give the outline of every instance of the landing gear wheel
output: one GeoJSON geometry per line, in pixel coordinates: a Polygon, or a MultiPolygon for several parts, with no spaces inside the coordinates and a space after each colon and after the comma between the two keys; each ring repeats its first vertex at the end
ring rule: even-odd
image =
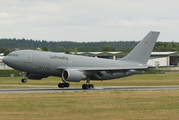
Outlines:
{"type": "Polygon", "coordinates": [[[89,89],[92,88],[90,89],[94,88],[93,84],[83,84],[82,87],[82,89],[89,89]]]}
{"type": "Polygon", "coordinates": [[[60,88],[69,87],[71,85],[68,83],[59,83],[58,86],[60,88]]]}
{"type": "Polygon", "coordinates": [[[64,88],[64,84],[63,83],[59,83],[58,86],[60,88],[64,88]]]}
{"type": "Polygon", "coordinates": [[[82,87],[82,89],[87,89],[87,85],[85,84],[83,84],[82,87]]]}
{"type": "Polygon", "coordinates": [[[86,82],[87,83],[82,85],[82,89],[93,89],[94,88],[93,84],[90,84],[90,79],[89,77],[86,81],[86,82]]]}
{"type": "Polygon", "coordinates": [[[63,83],[65,84],[64,87],[69,87],[71,85],[68,83],[63,83]]]}
{"type": "Polygon", "coordinates": [[[92,84],[90,84],[90,88],[94,88],[94,85],[92,84]]]}
{"type": "Polygon", "coordinates": [[[23,78],[21,80],[22,83],[26,83],[27,81],[27,79],[23,78]]]}

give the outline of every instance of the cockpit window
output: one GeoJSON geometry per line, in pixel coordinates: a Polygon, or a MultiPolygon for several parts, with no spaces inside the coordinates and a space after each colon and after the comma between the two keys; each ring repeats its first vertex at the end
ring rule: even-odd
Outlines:
{"type": "Polygon", "coordinates": [[[8,56],[18,57],[18,55],[16,54],[8,54],[8,56]]]}

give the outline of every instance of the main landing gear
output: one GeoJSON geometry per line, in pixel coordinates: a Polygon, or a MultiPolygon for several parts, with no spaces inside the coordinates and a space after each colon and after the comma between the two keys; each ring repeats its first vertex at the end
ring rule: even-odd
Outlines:
{"type": "Polygon", "coordinates": [[[90,80],[88,78],[85,85],[84,83],[82,86],[82,89],[90,89],[94,88],[93,84],[90,84],[90,80]]]}
{"type": "Polygon", "coordinates": [[[94,88],[93,84],[83,84],[82,87],[83,89],[87,89],[94,88]]]}
{"type": "MultiPolygon", "coordinates": [[[[93,89],[94,88],[93,84],[90,84],[90,79],[87,79],[86,84],[84,84],[82,85],[82,89],[93,89]]],[[[69,87],[70,85],[71,84],[67,83],[63,80],[62,79],[63,83],[59,83],[58,86],[60,88],[69,87]]]]}
{"type": "Polygon", "coordinates": [[[59,83],[58,86],[60,88],[69,87],[70,85],[71,84],[67,83],[63,80],[62,79],[63,83],[59,83]]]}
{"type": "Polygon", "coordinates": [[[71,85],[68,83],[59,83],[58,86],[60,88],[69,87],[71,85]]]}

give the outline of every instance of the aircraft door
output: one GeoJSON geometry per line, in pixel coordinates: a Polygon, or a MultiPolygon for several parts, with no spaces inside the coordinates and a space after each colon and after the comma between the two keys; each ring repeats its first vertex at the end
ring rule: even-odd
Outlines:
{"type": "Polygon", "coordinates": [[[31,63],[29,65],[33,67],[31,68],[36,68],[36,63],[37,65],[36,60],[36,56],[33,55],[35,54],[30,53],[26,53],[26,63],[31,63]]]}

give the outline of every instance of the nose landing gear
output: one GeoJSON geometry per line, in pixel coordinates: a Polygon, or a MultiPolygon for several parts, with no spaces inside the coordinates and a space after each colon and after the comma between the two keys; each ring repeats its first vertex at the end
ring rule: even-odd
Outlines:
{"type": "Polygon", "coordinates": [[[21,81],[22,83],[26,83],[27,81],[27,79],[26,78],[22,78],[21,81]]]}
{"type": "Polygon", "coordinates": [[[23,72],[23,78],[21,80],[22,83],[26,83],[27,82],[26,73],[27,72],[23,72]]]}

